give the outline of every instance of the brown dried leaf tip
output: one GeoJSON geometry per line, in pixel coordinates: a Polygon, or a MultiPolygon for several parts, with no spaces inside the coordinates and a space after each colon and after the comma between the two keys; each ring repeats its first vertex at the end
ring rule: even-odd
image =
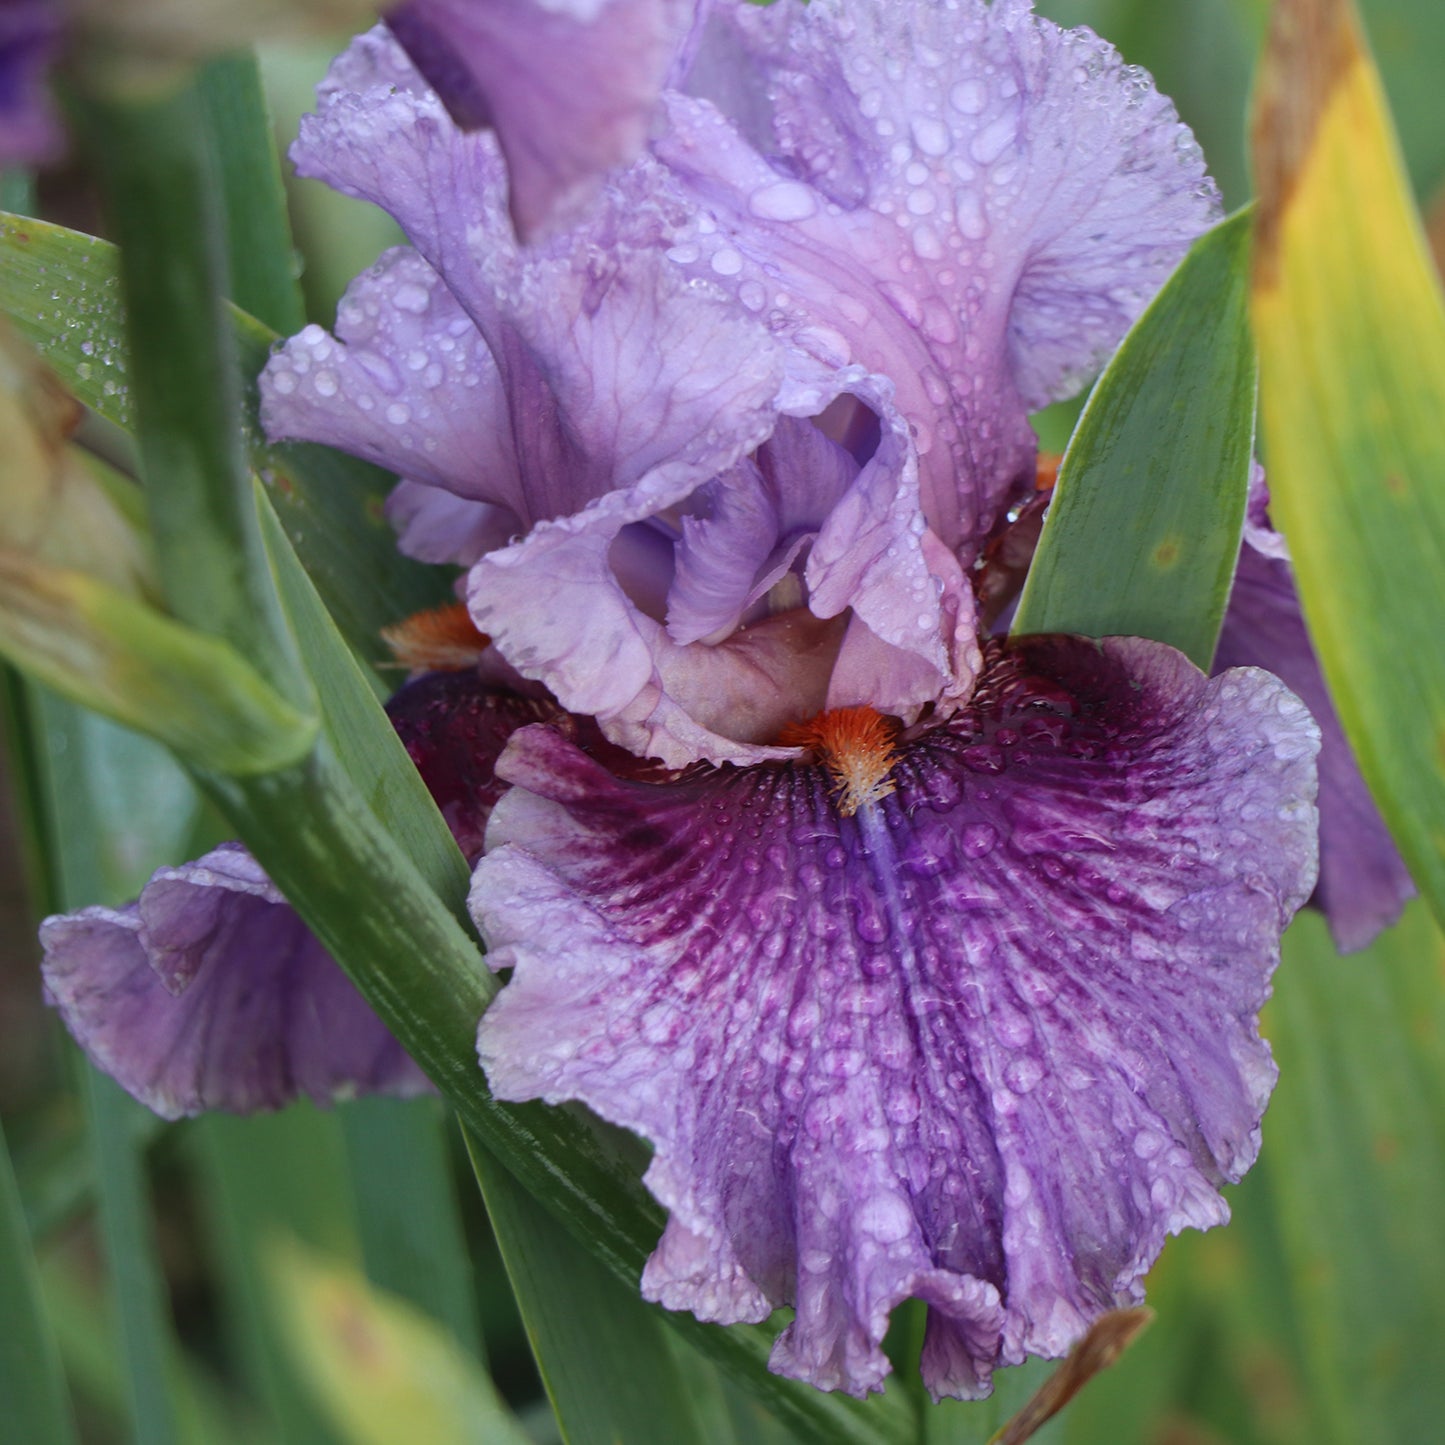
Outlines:
{"type": "Polygon", "coordinates": [[[1259,197],[1255,241],[1256,264],[1261,281],[1271,283],[1276,272],[1279,228],[1302,170],[1314,146],[1317,130],[1336,88],[1346,73],[1363,58],[1365,46],[1351,0],[1277,0],[1262,61],[1252,128],[1252,149],[1259,197]]]}
{"type": "Polygon", "coordinates": [[[1084,1385],[1096,1375],[1113,1366],[1135,1339],[1155,1318],[1154,1311],[1147,1306],[1110,1311],[1099,1318],[1073,1348],[1067,1358],[1040,1388],[1026,1406],[991,1439],[988,1445],[1023,1445],[1049,1420],[1067,1405],[1084,1385]]]}

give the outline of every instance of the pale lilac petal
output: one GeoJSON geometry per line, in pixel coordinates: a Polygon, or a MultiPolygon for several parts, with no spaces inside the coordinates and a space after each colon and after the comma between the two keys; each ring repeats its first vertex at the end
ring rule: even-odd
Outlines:
{"type": "Polygon", "coordinates": [[[317,112],[303,117],[289,155],[299,175],[321,180],[341,192],[371,202],[392,214],[419,252],[446,280],[469,311],[482,292],[467,285],[487,252],[513,253],[517,249],[506,207],[506,172],[496,141],[490,132],[461,133],[385,26],[357,37],[333,63],[317,91],[317,112]],[[472,238],[483,256],[473,257],[472,238]]]}
{"type": "Polygon", "coordinates": [[[432,94],[398,82],[407,63],[382,30],[355,40],[318,92],[318,113],[305,119],[293,156],[300,170],[388,208],[475,323],[500,377],[506,420],[493,428],[513,459],[522,495],[503,490],[476,465],[470,481],[445,483],[460,494],[506,504],[526,522],[570,514],[666,465],[672,476],[653,481],[655,490],[685,480],[690,491],[733,464],[770,434],[787,363],[781,347],[743,309],[691,287],[666,256],[679,203],[658,168],[643,163],[617,180],[584,226],[529,248],[518,248],[496,200],[506,176],[488,136],[459,133],[432,94]]]}
{"type": "Polygon", "coordinates": [[[695,240],[698,274],[720,273],[803,333],[822,327],[821,345],[895,381],[900,408],[918,428],[927,521],[952,546],[981,539],[1032,466],[1025,411],[1075,389],[1098,365],[1218,207],[1197,146],[1146,77],[1088,31],[1061,31],[1019,3],[941,5],[932,0],[819,0],[809,5],[719,7],[690,84],[700,98],[668,97],[669,129],[655,149],[724,222],[695,240]]]}
{"type": "Polygon", "coordinates": [[[823,768],[793,763],[698,772],[661,786],[617,776],[546,728],[519,732],[498,767],[516,785],[495,810],[470,901],[496,966],[515,973],[480,1027],[480,1056],[499,1098],[578,1099],[656,1146],[646,1180],[671,1217],[643,1279],[647,1296],[717,1321],[758,1320],[784,1302],[797,1313],[775,1348],[774,1366],[828,1388],[875,1389],[889,1368],[880,1347],[891,1308],[914,1293],[932,1307],[924,1379],[936,1393],[986,1394],[991,1369],[1034,1353],[1059,1355],[1101,1311],[1139,1298],[1141,1278],[1169,1233],[1228,1217],[1217,1189],[1251,1164],[1275,1070],[1256,1026],[1284,926],[1315,883],[1313,756],[1319,737],[1303,706],[1268,675],[1245,669],[1208,681],[1175,652],[1151,642],[1035,639],[994,657],[968,710],[902,748],[893,793],[842,818],[823,768]]]}
{"type": "MultiPolygon", "coordinates": [[[[725,285],[700,284],[676,239],[701,219],[662,168],[645,157],[607,186],[582,227],[519,249],[496,202],[502,165],[487,137],[460,133],[386,35],[373,31],[337,61],[293,153],[301,170],[389,207],[438,276],[416,293],[451,326],[448,295],[467,310],[495,363],[506,419],[484,406],[433,445],[446,463],[424,478],[407,458],[427,444],[413,401],[388,443],[375,430],[349,404],[298,424],[288,398],[283,425],[332,428],[329,440],[403,468],[404,474],[504,508],[526,535],[477,561],[467,587],[474,618],[512,665],[576,712],[596,716],[612,740],[673,765],[774,756],[778,728],[819,708],[830,693],[826,672],[852,611],[887,653],[876,675],[898,685],[868,699],[905,719],[966,694],[976,660],[970,599],[960,562],[929,533],[921,511],[912,422],[898,413],[891,382],[831,359],[820,328],[780,329],[725,285]],[[789,482],[775,524],[728,527],[710,496],[761,447],[757,464],[795,468],[820,461],[800,450],[805,422],[845,403],[868,415],[851,468],[826,436],[827,463],[801,489],[789,482]],[[765,595],[792,568],[806,582],[805,614],[794,619],[770,617],[786,600],[765,595]],[[488,430],[497,460],[479,446],[473,475],[461,477],[471,427],[488,430]],[[736,567],[738,582],[729,595],[719,576],[736,567]],[[678,566],[662,542],[680,541],[678,566]],[[709,565],[706,519],[714,514],[709,565]]],[[[341,348],[316,334],[293,341],[268,371],[268,422],[283,419],[276,386],[299,358],[307,368],[288,396],[309,390],[320,347],[329,374],[341,348]]],[[[448,556],[423,521],[410,546],[448,556]]],[[[442,387],[437,406],[456,406],[455,388],[442,387]]],[[[367,293],[389,290],[389,271],[367,293]]]]}
{"type": "Polygon", "coordinates": [[[224,845],[193,864],[160,870],[135,905],[118,910],[97,907],[45,921],[41,929],[47,997],[91,1059],[155,1112],[170,1118],[214,1108],[243,1112],[278,1108],[300,1096],[321,1103],[363,1091],[410,1095],[428,1088],[425,1078],[248,854],[236,845],[224,845]]]}
{"type": "Polygon", "coordinates": [[[1396,920],[1416,889],[1365,783],[1340,724],[1307,632],[1282,542],[1258,512],[1242,549],[1215,657],[1215,667],[1258,666],[1276,674],[1303,700],[1321,728],[1322,742],[1319,759],[1320,875],[1314,900],[1326,916],[1338,948],[1347,951],[1361,948],[1396,920]]]}
{"type": "Polygon", "coordinates": [[[62,18],[58,0],[5,0],[0,6],[0,167],[30,166],[53,160],[62,148],[63,136],[46,84],[50,67],[59,52],[62,18]]]}
{"type": "Polygon", "coordinates": [[[571,711],[596,718],[609,738],[637,754],[682,767],[700,757],[741,761],[790,755],[795,750],[770,746],[785,725],[822,707],[842,625],[841,620],[819,620],[803,609],[769,618],[714,645],[674,643],[664,622],[641,610],[623,588],[611,561],[611,545],[629,518],[600,503],[580,518],[538,525],[523,542],[487,556],[470,573],[468,599],[473,617],[522,675],[538,679],[571,711]]]}
{"type": "Polygon", "coordinates": [[[470,566],[486,553],[508,544],[523,529],[510,509],[460,497],[436,487],[403,480],[389,495],[384,512],[396,531],[399,549],[406,555],[427,563],[470,566]]]}
{"type": "MultiPolygon", "coordinates": [[[[665,604],[668,634],[675,643],[684,644],[708,639],[715,634],[720,641],[741,626],[746,611],[786,576],[815,533],[807,531],[788,533],[782,528],[779,492],[751,458],[696,493],[689,512],[682,517],[665,604]]],[[[803,605],[802,585],[799,580],[791,606],[803,605]]]]}
{"type": "Polygon", "coordinates": [[[288,340],[270,359],[260,379],[262,421],[270,437],[305,440],[340,447],[416,482],[445,489],[461,497],[518,507],[521,488],[506,402],[495,363],[479,331],[436,272],[414,251],[397,247],[352,282],[338,309],[335,338],[314,324],[288,340]]]}
{"type": "MultiPolygon", "coordinates": [[[[641,541],[632,527],[687,503],[704,476],[679,461],[652,470],[634,487],[613,491],[577,514],[538,524],[522,541],[482,558],[468,578],[468,604],[478,625],[522,674],[544,683],[568,710],[595,717],[609,737],[632,751],[679,767],[696,760],[748,762],[790,754],[774,746],[780,728],[822,709],[830,695],[829,673],[851,614],[873,632],[879,647],[904,653],[893,665],[874,669],[867,702],[911,720],[927,702],[949,705],[967,692],[977,660],[971,598],[957,559],[929,535],[919,513],[915,456],[904,425],[873,378],[843,374],[836,380],[886,413],[887,427],[876,451],[828,513],[811,544],[803,575],[808,591],[806,606],[754,621],[723,639],[691,640],[699,618],[723,621],[720,600],[706,613],[695,578],[684,577],[681,642],[669,631],[670,616],[644,610],[647,598],[619,575],[618,538],[641,541]]],[[[790,512],[774,511],[772,545],[755,527],[750,555],[764,560],[785,544],[790,512]]],[[[819,388],[808,393],[798,409],[817,416],[842,393],[819,388]]]]}
{"type": "Polygon", "coordinates": [[[390,13],[387,23],[463,126],[493,125],[507,162],[512,216],[522,237],[578,219],[597,194],[604,173],[633,159],[642,150],[657,97],[692,23],[697,0],[412,0],[390,13]]]}
{"type": "MultiPolygon", "coordinates": [[[[683,517],[673,578],[667,596],[668,631],[680,643],[734,631],[750,610],[793,569],[862,470],[859,460],[810,421],[784,416],[753,458],[698,492],[691,512],[683,517]]],[[[802,604],[801,584],[790,606],[802,604]]]]}

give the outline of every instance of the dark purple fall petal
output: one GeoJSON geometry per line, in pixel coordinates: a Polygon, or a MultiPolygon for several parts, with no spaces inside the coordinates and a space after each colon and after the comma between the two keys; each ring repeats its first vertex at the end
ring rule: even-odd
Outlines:
{"type": "MultiPolygon", "coordinates": [[[[362,1092],[413,1094],[429,1088],[428,1082],[247,850],[232,842],[194,862],[156,872],[136,903],[121,909],[94,907],[46,920],[41,929],[46,996],[93,1061],[155,1112],[169,1118],[215,1108],[239,1112],[278,1108],[302,1095],[320,1103],[362,1092]]],[[[558,714],[550,705],[487,687],[472,671],[428,675],[402,689],[388,707],[394,724],[469,861],[479,852],[488,816],[503,786],[493,776],[493,764],[513,730],[558,714]]]]}
{"type": "Polygon", "coordinates": [[[519,235],[525,239],[549,227],[575,220],[597,193],[605,171],[633,160],[646,140],[650,115],[693,19],[698,0],[408,0],[389,14],[387,24],[462,128],[494,127],[508,165],[511,212],[519,235]]]}
{"type": "Polygon", "coordinates": [[[672,1216],[643,1277],[646,1296],[716,1321],[759,1320],[786,1301],[797,1316],[775,1345],[773,1367],[828,1389],[874,1390],[889,1368],[880,1346],[892,1307],[914,1294],[931,1305],[922,1373],[935,1394],[984,1395],[994,1366],[1062,1352],[1101,1311],[1139,1299],[1142,1277],[1170,1232],[1223,1222],[1228,1210],[1216,1190],[1251,1164],[1275,1070],[1256,1028],[1283,929],[1315,883],[1314,726],[1303,706],[1268,675],[1247,669],[1209,680],[1165,646],[1140,641],[1039,638],[991,654],[977,694],[949,723],[901,745],[892,794],[842,818],[824,769],[797,763],[703,770],[668,785],[623,781],[547,727],[519,731],[497,769],[515,785],[495,810],[470,901],[496,966],[516,973],[480,1027],[479,1054],[499,1098],[581,1101],[656,1145],[646,1182],[672,1216]]]}
{"type": "Polygon", "coordinates": [[[1242,548],[1215,658],[1215,670],[1239,666],[1262,667],[1277,675],[1307,706],[1320,727],[1322,738],[1319,760],[1320,874],[1313,901],[1325,914],[1337,947],[1345,952],[1365,947],[1380,931],[1394,923],[1416,889],[1362,777],[1333,706],[1306,629],[1290,569],[1278,535],[1262,528],[1262,518],[1256,518],[1242,548]],[[1270,550],[1261,550],[1256,537],[1270,550]]]}
{"type": "Polygon", "coordinates": [[[0,167],[28,166],[54,159],[62,143],[61,130],[46,88],[47,73],[59,49],[62,18],[58,0],[0,0],[0,167]]]}

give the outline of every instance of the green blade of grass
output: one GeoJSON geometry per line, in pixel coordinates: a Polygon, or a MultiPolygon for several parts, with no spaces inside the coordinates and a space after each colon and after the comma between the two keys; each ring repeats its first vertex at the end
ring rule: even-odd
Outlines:
{"type": "Polygon", "coordinates": [[[615,1441],[658,1439],[673,1445],[703,1445],[708,1438],[682,1374],[670,1352],[665,1327],[652,1306],[606,1271],[550,1217],[539,1211],[515,1179],[468,1136],[472,1163],[540,1372],[567,1445],[609,1445],[615,1441]]]}
{"type": "Polygon", "coordinates": [[[1436,1436],[1445,1407],[1445,1384],[1434,1343],[1445,1338],[1445,1257],[1439,1248],[1439,1222],[1445,1213],[1445,995],[1441,985],[1445,943],[1423,905],[1415,904],[1397,927],[1362,954],[1339,958],[1319,917],[1303,915],[1286,939],[1281,982],[1264,1022],[1280,1067],[1280,1081],[1267,1118],[1261,1166],[1267,1173],[1281,1237],[1289,1303],[1303,1335],[1306,1372],[1302,1394],[1313,1424],[1307,1438],[1333,1445],[1411,1445],[1436,1436]]]}
{"type": "Polygon", "coordinates": [[[242,438],[241,379],[223,296],[227,270],[223,207],[202,109],[193,85],[155,97],[121,100],[88,97],[79,105],[80,127],[103,184],[117,238],[135,405],[134,423],[163,592],[176,618],[228,641],[291,701],[306,705],[306,689],[281,621],[256,525],[242,438]]]}
{"type": "Polygon", "coordinates": [[[214,1262],[223,1310],[223,1328],[249,1392],[260,1408],[268,1438],[278,1445],[337,1445],[337,1438],[290,1358],[290,1346],[271,1310],[264,1279],[268,1249],[279,1236],[297,1237],[336,1262],[359,1263],[359,1246],[348,1186],[345,1147],[337,1118],[303,1103],[273,1115],[238,1118],[216,1114],[197,1120],[187,1141],[197,1174],[210,1260],[214,1262]]]}
{"type": "Polygon", "coordinates": [[[6,1430],[14,1432],[14,1439],[40,1445],[73,1445],[78,1438],[54,1336],[43,1307],[35,1263],[4,1136],[0,1132],[0,1399],[5,1400],[6,1430]]]}
{"type": "MultiPolygon", "coordinates": [[[[116,1318],[119,1348],[125,1361],[129,1407],[134,1438],[142,1445],[173,1445],[179,1438],[173,1400],[172,1354],[174,1341],[168,1316],[166,1290],[159,1263],[136,1124],[143,1111],[104,1076],[77,1059],[87,1136],[94,1163],[99,1222],[116,1318]]],[[[60,893],[50,904],[64,908],[124,896],[127,880],[118,879],[107,865],[104,810],[92,796],[92,775],[87,766],[88,741],[107,727],[58,699],[36,694],[34,701],[43,753],[29,762],[41,774],[54,849],[51,872],[60,893]]],[[[153,747],[128,739],[140,767],[152,769],[161,789],[173,764],[153,747]]],[[[133,870],[148,861],[132,852],[128,860],[133,870]]]]}
{"type": "MultiPolygon", "coordinates": [[[[433,1101],[372,1099],[347,1104],[325,1123],[327,1135],[344,1141],[344,1150],[329,1150],[329,1174],[318,1179],[316,1161],[298,1162],[317,1190],[354,1209],[362,1259],[372,1282],[414,1303],[446,1326],[470,1357],[480,1358],[480,1335],[441,1111],[433,1101]]],[[[210,62],[196,84],[212,145],[219,159],[232,300],[282,333],[301,329],[305,319],[276,148],[254,55],[236,54],[210,62]]],[[[435,811],[401,745],[378,729],[358,739],[346,723],[359,712],[374,718],[370,681],[354,661],[268,505],[261,503],[265,542],[289,623],[308,662],[341,757],[354,746],[362,756],[351,756],[353,774],[371,773],[380,788],[403,788],[417,810],[435,811]],[[320,646],[311,641],[317,629],[326,633],[320,646]]],[[[409,840],[415,858],[434,845],[436,879],[460,903],[467,882],[465,865],[440,820],[430,830],[409,840]]],[[[274,1220],[302,1238],[310,1237],[293,1211],[274,1220]]],[[[308,1114],[306,1127],[315,1133],[324,1121],[308,1114]]],[[[410,816],[409,809],[395,808],[396,817],[410,816]]]]}
{"type": "Polygon", "coordinates": [[[243,52],[220,57],[205,64],[195,83],[207,131],[219,163],[219,182],[225,210],[230,300],[282,334],[298,331],[306,323],[279,162],[255,54],[243,52]]]}
{"type": "Polygon", "coordinates": [[[443,1327],[466,1356],[480,1364],[484,1358],[472,1273],[446,1137],[447,1120],[443,1108],[433,1099],[402,1100],[377,1098],[357,1100],[341,1108],[340,1116],[355,1193],[363,1262],[368,1278],[378,1287],[410,1303],[443,1327]]]}

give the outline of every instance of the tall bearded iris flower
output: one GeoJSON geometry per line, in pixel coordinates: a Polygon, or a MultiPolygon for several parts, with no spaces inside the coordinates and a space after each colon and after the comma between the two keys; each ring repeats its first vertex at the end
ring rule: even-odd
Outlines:
{"type": "Polygon", "coordinates": [[[579,1099],[656,1145],[647,1181],[671,1217],[642,1282],[649,1297],[724,1322],[795,1306],[773,1365],[824,1387],[866,1392],[887,1373],[880,1344],[893,1305],[918,1295],[932,1310],[922,1370],[936,1394],[979,1395],[996,1364],[1062,1351],[1101,1310],[1132,1299],[1167,1233],[1227,1216],[1216,1188],[1250,1164],[1274,1071],[1255,1024],[1284,924],[1314,886],[1314,723],[1275,679],[1246,669],[1209,681],[1169,649],[1141,641],[981,643],[971,577],[985,538],[1034,483],[1029,412],[1088,376],[1216,209],[1195,144],[1147,79],[1089,33],[1058,31],[1021,4],[816,2],[715,8],[660,101],[650,144],[572,228],[517,242],[502,151],[492,134],[462,131],[388,35],[373,32],[337,62],[292,154],[300,170],[389,209],[411,238],[352,287],[331,336],[310,327],[274,357],[262,384],[271,433],[337,444],[403,474],[391,511],[415,556],[466,563],[470,612],[506,662],[621,747],[585,747],[546,727],[518,731],[497,766],[511,786],[493,815],[471,902],[496,964],[515,973],[480,1029],[480,1056],[501,1098],[579,1099]]]}
{"type": "Polygon", "coordinates": [[[518,138],[486,64],[457,79],[473,36],[459,5],[413,0],[390,31],[363,36],[336,62],[292,155],[301,171],[389,209],[410,237],[347,292],[333,336],[313,326],[285,344],[262,377],[268,431],[344,447],[404,476],[390,507],[408,552],[460,564],[493,682],[471,686],[507,719],[478,742],[490,818],[470,900],[496,966],[514,974],[480,1028],[479,1054],[499,1097],[582,1101],[656,1146],[646,1180],[671,1217],[642,1282],[647,1296],[725,1323],[795,1307],[772,1363],[823,1388],[876,1389],[889,1310],[912,1295],[931,1307],[922,1372],[936,1394],[985,1394],[994,1366],[1064,1350],[1099,1312],[1131,1299],[1168,1233],[1227,1217],[1217,1188],[1251,1163],[1274,1068],[1255,1027],[1284,926],[1315,884],[1315,723],[1277,679],[1248,668],[1207,679],[1168,647],[1138,640],[984,639],[973,587],[984,543],[1035,484],[1030,412],[1089,376],[1217,209],[1196,145],[1150,82],[1093,35],[1038,21],[1024,0],[784,0],[773,7],[538,4],[561,17],[670,17],[673,50],[640,154],[601,179],[640,139],[572,158],[544,108],[518,138]],[[550,193],[517,145],[558,165],[550,193]],[[458,97],[473,80],[491,109],[470,115],[458,97]]]}

